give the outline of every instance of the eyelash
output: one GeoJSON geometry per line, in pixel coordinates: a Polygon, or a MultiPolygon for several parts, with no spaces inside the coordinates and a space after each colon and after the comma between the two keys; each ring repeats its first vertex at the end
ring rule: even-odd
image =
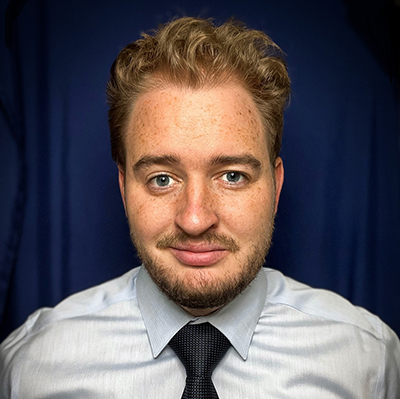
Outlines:
{"type": "MultiPolygon", "coordinates": [[[[174,182],[178,183],[179,181],[167,173],[161,173],[155,176],[154,176],[148,181],[147,185],[151,187],[154,190],[165,190],[170,189],[174,182]],[[156,185],[156,179],[160,178],[165,177],[173,181],[165,186],[156,185]]],[[[227,185],[231,187],[234,186],[239,186],[250,180],[248,176],[242,172],[232,170],[222,173],[219,178],[227,185]],[[239,174],[239,181],[235,182],[232,182],[226,179],[221,179],[225,176],[230,174],[239,174]]]]}
{"type": "Polygon", "coordinates": [[[149,180],[147,184],[157,190],[163,190],[167,189],[171,187],[171,183],[165,186],[159,186],[155,184],[155,182],[157,178],[166,177],[171,180],[177,182],[177,180],[175,179],[170,175],[166,173],[161,173],[153,177],[149,180]]]}
{"type": "Polygon", "coordinates": [[[236,182],[232,182],[228,180],[223,179],[227,184],[232,185],[237,185],[244,182],[245,181],[249,181],[249,179],[247,175],[241,172],[232,170],[234,171],[229,171],[222,174],[221,177],[226,176],[230,174],[238,174],[240,180],[236,182]]]}

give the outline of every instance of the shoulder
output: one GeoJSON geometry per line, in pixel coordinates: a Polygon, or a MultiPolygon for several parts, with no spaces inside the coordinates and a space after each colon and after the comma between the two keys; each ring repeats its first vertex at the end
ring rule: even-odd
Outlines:
{"type": "Polygon", "coordinates": [[[319,384],[309,376],[319,376],[323,379],[329,378],[331,390],[340,389],[344,392],[354,392],[354,397],[393,398],[397,398],[400,391],[400,342],[395,333],[375,315],[360,307],[355,306],[339,295],[328,290],[316,289],[285,276],[281,272],[271,269],[264,269],[267,280],[267,293],[264,307],[261,313],[254,338],[254,349],[250,348],[250,354],[255,358],[266,355],[268,363],[276,361],[284,371],[282,375],[282,384],[287,384],[289,380],[312,390],[319,384]]]}
{"type": "Polygon", "coordinates": [[[379,340],[385,341],[394,334],[387,325],[382,322],[380,318],[361,307],[356,306],[346,299],[339,295],[329,290],[313,288],[284,275],[280,272],[273,269],[265,268],[266,277],[268,282],[267,303],[290,308],[295,312],[301,313],[304,317],[317,318],[333,323],[340,323],[342,327],[347,326],[363,331],[379,340]]]}
{"type": "MultiPolygon", "coordinates": [[[[0,346],[0,381],[4,381],[3,389],[7,389],[6,386],[11,379],[13,374],[18,368],[19,361],[29,352],[42,353],[53,350],[63,341],[72,337],[77,342],[80,338],[80,331],[88,331],[94,323],[100,323],[114,315],[125,314],[133,314],[136,307],[131,304],[136,302],[136,279],[139,268],[132,270],[120,277],[70,296],[53,308],[41,308],[28,317],[25,323],[11,334],[0,346]]],[[[4,392],[0,391],[0,396],[4,392]]]]}

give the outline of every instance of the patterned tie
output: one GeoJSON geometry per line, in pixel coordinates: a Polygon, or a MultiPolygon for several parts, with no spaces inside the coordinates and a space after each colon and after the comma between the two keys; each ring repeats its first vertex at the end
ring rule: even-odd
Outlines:
{"type": "Polygon", "coordinates": [[[185,325],[171,340],[169,344],[181,361],[185,367],[187,376],[185,389],[183,393],[182,399],[219,399],[211,379],[212,372],[230,347],[230,342],[220,331],[208,323],[193,325],[185,325]]]}

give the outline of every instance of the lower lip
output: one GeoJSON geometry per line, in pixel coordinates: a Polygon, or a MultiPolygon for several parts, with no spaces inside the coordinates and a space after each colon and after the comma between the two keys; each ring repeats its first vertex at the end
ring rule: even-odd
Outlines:
{"type": "Polygon", "coordinates": [[[186,265],[191,266],[209,266],[214,264],[221,260],[227,256],[229,252],[226,250],[219,250],[203,252],[195,252],[184,250],[179,250],[174,248],[170,248],[172,253],[178,261],[186,265]]]}

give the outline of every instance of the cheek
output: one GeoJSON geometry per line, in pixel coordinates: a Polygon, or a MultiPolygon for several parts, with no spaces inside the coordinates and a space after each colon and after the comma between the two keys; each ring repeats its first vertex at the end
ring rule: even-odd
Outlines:
{"type": "Polygon", "coordinates": [[[173,211],[171,208],[171,204],[156,197],[151,197],[138,190],[132,190],[131,194],[128,192],[126,197],[127,205],[128,217],[131,229],[140,237],[149,239],[159,235],[166,231],[167,228],[173,220],[173,211]]]}
{"type": "Polygon", "coordinates": [[[247,195],[239,198],[225,198],[225,202],[224,221],[229,230],[242,239],[254,240],[254,236],[265,230],[265,226],[269,224],[273,217],[273,195],[269,189],[261,187],[254,190],[247,195]]]}

